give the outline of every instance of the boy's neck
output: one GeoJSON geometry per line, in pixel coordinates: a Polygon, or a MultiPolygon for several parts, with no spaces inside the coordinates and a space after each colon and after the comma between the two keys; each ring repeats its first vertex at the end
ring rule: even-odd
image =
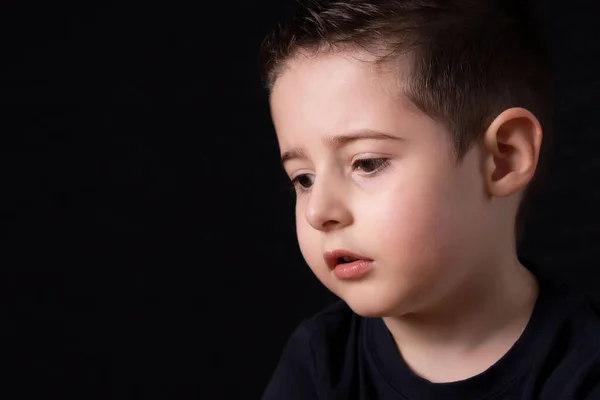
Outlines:
{"type": "Polygon", "coordinates": [[[412,313],[398,317],[384,317],[383,320],[390,331],[405,362],[416,374],[433,382],[448,382],[466,379],[484,371],[501,358],[512,346],[522,334],[532,313],[539,289],[535,276],[523,266],[514,257],[514,261],[493,267],[495,272],[486,271],[440,301],[438,306],[429,308],[427,312],[412,313]]]}

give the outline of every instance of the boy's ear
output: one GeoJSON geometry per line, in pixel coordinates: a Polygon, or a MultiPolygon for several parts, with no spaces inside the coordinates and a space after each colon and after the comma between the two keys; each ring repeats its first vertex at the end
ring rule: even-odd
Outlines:
{"type": "Polygon", "coordinates": [[[491,196],[502,197],[508,196],[525,188],[534,175],[538,161],[542,140],[542,129],[539,121],[531,112],[523,108],[511,108],[502,112],[490,125],[486,131],[483,139],[484,153],[484,177],[487,190],[491,196]]]}

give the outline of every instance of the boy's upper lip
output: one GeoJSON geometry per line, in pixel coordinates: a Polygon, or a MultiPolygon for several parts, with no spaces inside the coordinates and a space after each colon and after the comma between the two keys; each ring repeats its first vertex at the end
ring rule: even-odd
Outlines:
{"type": "Polygon", "coordinates": [[[372,261],[372,260],[366,257],[356,253],[343,249],[336,249],[331,251],[324,251],[323,256],[324,260],[328,267],[332,269],[336,267],[340,263],[339,260],[340,257],[350,257],[363,260],[372,261]]]}

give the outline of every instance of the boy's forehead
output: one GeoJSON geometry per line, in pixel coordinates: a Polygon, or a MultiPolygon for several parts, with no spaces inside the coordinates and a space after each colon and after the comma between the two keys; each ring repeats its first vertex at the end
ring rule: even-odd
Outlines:
{"type": "Polygon", "coordinates": [[[308,132],[323,132],[329,135],[356,130],[369,129],[385,132],[397,128],[389,125],[406,113],[420,113],[405,96],[398,83],[399,79],[391,74],[391,69],[387,69],[386,74],[375,62],[375,58],[366,54],[337,52],[318,56],[302,55],[295,57],[285,69],[275,83],[270,98],[270,105],[274,124],[281,144],[298,137],[305,136],[308,132]]]}

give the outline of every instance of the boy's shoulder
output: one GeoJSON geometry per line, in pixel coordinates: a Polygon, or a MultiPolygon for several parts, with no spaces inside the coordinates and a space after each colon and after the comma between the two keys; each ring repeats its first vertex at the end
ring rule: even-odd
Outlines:
{"type": "Polygon", "coordinates": [[[543,314],[546,319],[563,328],[563,330],[569,332],[569,336],[574,337],[582,343],[588,344],[591,347],[596,347],[600,352],[600,302],[572,285],[545,277],[541,279],[544,301],[541,301],[539,313],[543,314]],[[572,329],[564,329],[569,326],[572,329]]]}
{"type": "Polygon", "coordinates": [[[355,383],[339,385],[339,379],[357,382],[353,373],[361,347],[359,343],[362,335],[364,319],[353,312],[345,302],[338,300],[323,309],[300,323],[289,338],[280,358],[278,365],[264,394],[262,399],[309,399],[334,396],[338,398],[353,398],[351,392],[355,387],[355,383]]]}
{"type": "Polygon", "coordinates": [[[600,302],[586,295],[581,294],[581,300],[580,307],[571,315],[572,321],[571,323],[573,328],[579,334],[575,334],[582,344],[587,344],[591,349],[595,349],[600,356],[600,302]]]}
{"type": "Polygon", "coordinates": [[[538,281],[540,290],[532,318],[540,321],[536,324],[529,324],[539,336],[549,337],[558,342],[574,341],[579,343],[578,347],[586,346],[591,351],[596,348],[600,354],[600,299],[591,296],[571,281],[567,280],[545,268],[541,267],[527,258],[520,257],[520,261],[535,275],[538,281]],[[554,331],[554,335],[549,334],[554,331]]]}

